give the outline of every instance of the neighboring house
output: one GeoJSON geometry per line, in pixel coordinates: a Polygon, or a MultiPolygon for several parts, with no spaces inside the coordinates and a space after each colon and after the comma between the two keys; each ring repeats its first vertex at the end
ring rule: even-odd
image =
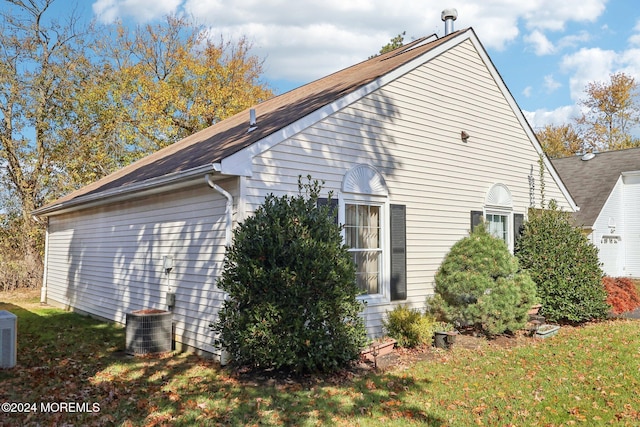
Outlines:
{"type": "Polygon", "coordinates": [[[640,148],[629,149],[556,159],[552,162],[580,209],[574,216],[576,223],[584,228],[593,244],[599,248],[599,255],[605,274],[615,277],[640,277],[640,148]]]}
{"type": "Polygon", "coordinates": [[[299,175],[325,181],[324,191],[336,195],[340,222],[363,237],[352,250],[359,268],[359,280],[367,305],[363,314],[370,336],[381,335],[384,313],[400,303],[424,309],[426,297],[434,293],[434,275],[453,243],[468,235],[472,223],[485,216],[492,230],[513,248],[516,230],[537,197],[534,188],[539,160],[543,155],[547,199],[555,198],[563,209],[573,211],[577,207],[543,152],[526,120],[472,29],[418,39],[396,50],[365,61],[267,101],[178,142],[34,212],[48,221],[42,300],[123,323],[128,311],[146,308],[166,308],[165,294],[170,290],[176,293],[174,312],[176,342],[218,355],[209,327],[226,296],[216,288],[232,227],[252,214],[268,194],[297,194],[299,175]]]}

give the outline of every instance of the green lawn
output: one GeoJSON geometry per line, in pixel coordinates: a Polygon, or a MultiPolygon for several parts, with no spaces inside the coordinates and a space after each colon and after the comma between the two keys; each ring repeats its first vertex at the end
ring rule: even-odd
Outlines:
{"type": "Polygon", "coordinates": [[[267,425],[340,425],[345,426],[392,425],[443,425],[456,426],[479,425],[557,426],[562,425],[640,425],[640,321],[614,320],[577,328],[562,328],[558,335],[544,340],[527,340],[525,344],[508,348],[484,346],[477,350],[455,348],[451,351],[434,350],[428,359],[412,365],[360,375],[346,373],[326,378],[305,378],[302,382],[253,377],[240,379],[229,370],[220,368],[213,362],[185,354],[161,358],[134,358],[122,356],[124,329],[61,310],[41,307],[33,299],[23,300],[0,293],[0,309],[10,310],[19,317],[18,367],[0,371],[0,403],[31,403],[39,412],[18,414],[0,413],[0,425],[267,425]],[[79,406],[62,406],[61,402],[73,402],[79,406]]]}

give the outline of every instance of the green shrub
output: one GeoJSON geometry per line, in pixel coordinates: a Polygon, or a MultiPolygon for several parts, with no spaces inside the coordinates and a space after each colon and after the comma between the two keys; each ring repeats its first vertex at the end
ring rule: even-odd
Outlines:
{"type": "Polygon", "coordinates": [[[551,321],[578,323],[606,317],[610,309],[606,301],[607,295],[602,281],[603,275],[598,257],[598,250],[578,228],[574,226],[569,213],[559,210],[555,202],[551,201],[548,210],[531,210],[528,220],[524,225],[523,233],[516,247],[516,254],[522,267],[528,270],[537,287],[537,291],[542,304],[542,314],[551,321]]]}
{"type": "Polygon", "coordinates": [[[228,351],[234,363],[260,368],[270,368],[303,372],[334,370],[359,357],[360,351],[366,343],[366,333],[360,313],[363,307],[356,297],[360,292],[356,284],[355,267],[352,258],[343,244],[339,226],[335,224],[329,207],[317,207],[320,185],[309,178],[309,184],[299,183],[300,192],[298,196],[267,196],[262,206],[249,218],[235,229],[233,246],[228,249],[222,274],[217,286],[229,295],[219,313],[219,320],[211,326],[219,337],[216,343],[228,351]]]}
{"type": "Polygon", "coordinates": [[[476,227],[472,233],[454,244],[441,265],[435,277],[435,296],[427,302],[430,311],[435,314],[439,319],[463,326],[472,326],[491,335],[522,329],[528,318],[527,313],[530,307],[536,302],[535,285],[527,273],[519,270],[517,260],[509,251],[504,241],[490,235],[483,225],[476,227]]]}
{"type": "Polygon", "coordinates": [[[437,324],[436,319],[431,315],[422,313],[419,309],[410,309],[405,306],[397,306],[392,311],[387,312],[387,316],[383,323],[388,335],[397,341],[398,346],[403,347],[411,348],[426,344],[431,344],[437,324]]]}

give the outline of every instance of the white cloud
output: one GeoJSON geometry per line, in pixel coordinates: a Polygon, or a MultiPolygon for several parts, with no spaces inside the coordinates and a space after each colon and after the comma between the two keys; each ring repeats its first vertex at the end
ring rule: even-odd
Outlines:
{"type": "Polygon", "coordinates": [[[562,84],[555,80],[553,76],[554,75],[546,75],[544,78],[544,86],[546,89],[548,93],[554,92],[556,90],[562,86],[562,84]]]}
{"type": "Polygon", "coordinates": [[[595,22],[598,17],[604,12],[607,0],[566,0],[562,1],[552,0],[539,0],[535,1],[522,2],[528,6],[528,10],[523,15],[527,28],[533,28],[556,31],[564,30],[566,23],[570,21],[577,22],[595,22]]]}
{"type": "MultiPolygon", "coordinates": [[[[441,11],[448,6],[434,0],[207,0],[93,0],[93,12],[104,22],[130,18],[138,22],[150,21],[171,13],[179,13],[194,17],[200,23],[209,27],[212,34],[234,39],[245,36],[253,43],[254,53],[265,59],[265,78],[271,80],[291,80],[302,83],[310,81],[365,59],[376,52],[393,37],[406,30],[405,40],[435,33],[442,36],[445,24],[440,19],[441,11]]],[[[459,0],[451,4],[458,9],[458,18],[454,25],[456,29],[473,27],[485,47],[491,50],[503,50],[517,43],[523,31],[527,34],[522,40],[532,46],[536,55],[548,55],[587,41],[590,34],[583,32],[554,39],[549,33],[563,30],[569,22],[593,22],[603,13],[607,0],[459,0]]],[[[587,58],[577,53],[563,60],[564,71],[573,74],[570,87],[573,99],[577,99],[588,81],[593,80],[593,76],[608,76],[609,65],[592,67],[587,58]]],[[[554,90],[559,83],[552,79],[546,82],[547,90],[554,90]]],[[[533,88],[526,88],[523,93],[527,98],[532,94],[533,88]]]]}
{"type": "MultiPolygon", "coordinates": [[[[192,16],[223,34],[243,34],[254,40],[258,46],[271,46],[271,42],[288,39],[289,55],[296,56],[304,53],[305,43],[313,46],[308,55],[337,51],[338,56],[343,55],[342,49],[359,50],[361,60],[377,51],[379,47],[401,31],[406,31],[408,37],[413,36],[417,37],[434,33],[443,34],[444,25],[439,18],[444,6],[433,1],[413,0],[308,0],[154,0],[96,0],[93,4],[94,12],[104,21],[129,17],[139,21],[149,21],[168,13],[183,12],[192,16]],[[319,33],[313,29],[313,25],[339,29],[345,37],[341,41],[341,46],[336,46],[331,33],[319,33]],[[256,29],[257,33],[241,33],[248,29],[256,29]],[[363,39],[371,40],[366,44],[356,44],[363,39]],[[268,34],[260,29],[270,29],[268,34]],[[295,28],[295,35],[290,33],[295,28]]],[[[455,28],[473,26],[487,48],[503,49],[520,35],[519,23],[523,22],[526,27],[533,30],[562,29],[567,21],[593,20],[603,11],[605,0],[541,0],[524,2],[512,0],[460,0],[454,5],[459,13],[455,28]]],[[[268,53],[274,59],[286,51],[268,53]]]]}
{"type": "Polygon", "coordinates": [[[547,125],[561,125],[573,122],[573,118],[580,116],[580,110],[578,106],[574,105],[564,106],[551,110],[540,109],[532,112],[530,111],[522,111],[531,126],[535,130],[541,129],[547,125]]]}
{"type": "Polygon", "coordinates": [[[525,42],[533,46],[535,54],[539,56],[547,55],[554,53],[555,49],[553,44],[549,40],[540,30],[536,30],[531,33],[525,36],[524,39],[525,42]]]}
{"type": "Polygon", "coordinates": [[[527,86],[522,92],[523,95],[528,98],[531,96],[533,89],[531,86],[527,86]]]}
{"type": "Polygon", "coordinates": [[[557,43],[557,48],[560,49],[572,48],[577,46],[582,43],[588,42],[591,38],[590,34],[586,31],[580,31],[579,33],[566,36],[559,39],[557,43]]]}
{"type": "Polygon", "coordinates": [[[620,55],[614,51],[597,48],[584,48],[572,54],[565,56],[561,63],[561,68],[572,75],[569,80],[571,99],[577,101],[584,97],[584,90],[588,83],[596,81],[607,82],[611,73],[616,71],[616,67],[620,55]]]}
{"type": "Polygon", "coordinates": [[[93,3],[92,7],[95,14],[101,22],[110,23],[118,19],[122,19],[127,17],[131,17],[140,22],[145,22],[160,18],[168,14],[174,13],[182,2],[182,0],[155,0],[151,2],[147,0],[98,0],[93,3]]]}

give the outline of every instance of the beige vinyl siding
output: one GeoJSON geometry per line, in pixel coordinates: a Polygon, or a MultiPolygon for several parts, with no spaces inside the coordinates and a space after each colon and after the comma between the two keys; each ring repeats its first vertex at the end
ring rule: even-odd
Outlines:
{"type": "MultiPolygon", "coordinates": [[[[325,180],[325,189],[339,193],[344,175],[353,166],[363,163],[373,166],[381,172],[389,189],[389,203],[407,205],[407,252],[408,304],[423,309],[426,296],[433,294],[433,276],[452,244],[469,233],[471,210],[483,210],[487,193],[493,184],[500,183],[507,185],[512,195],[514,212],[525,214],[530,202],[529,177],[532,166],[536,187],[536,202],[540,202],[537,152],[514,112],[470,41],[466,41],[398,79],[254,158],[252,177],[246,180],[246,193],[249,211],[256,208],[267,194],[277,188],[279,193],[296,193],[298,176],[310,174],[313,178],[325,180]],[[460,133],[463,129],[471,135],[467,143],[461,142],[460,133]]],[[[368,305],[365,315],[370,331],[380,331],[380,320],[391,305],[368,305]]],[[[556,199],[561,207],[568,209],[569,205],[550,175],[545,173],[545,200],[556,199]]]]}
{"type": "MultiPolygon", "coordinates": [[[[167,277],[163,269],[163,257],[169,255],[174,257],[174,267],[170,275],[171,285],[176,294],[174,314],[177,341],[213,353],[211,333],[208,326],[224,296],[215,288],[215,282],[220,273],[224,253],[225,231],[225,198],[207,186],[203,179],[197,186],[123,203],[51,217],[49,228],[49,247],[47,271],[48,298],[60,304],[124,324],[126,312],[147,308],[166,309],[165,294],[168,289],[167,277]]],[[[237,193],[236,180],[228,180],[221,184],[228,192],[237,193]]]]}

